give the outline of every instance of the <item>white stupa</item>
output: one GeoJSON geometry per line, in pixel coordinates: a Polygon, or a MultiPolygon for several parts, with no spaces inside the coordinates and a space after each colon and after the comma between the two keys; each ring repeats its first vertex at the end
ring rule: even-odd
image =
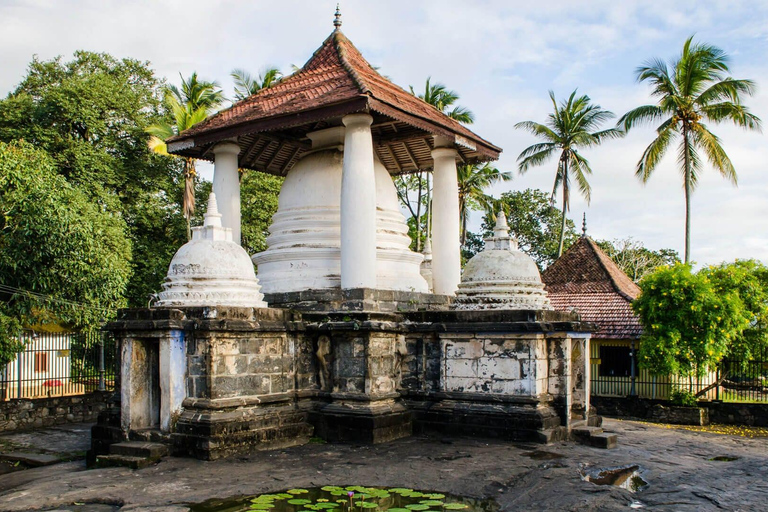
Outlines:
{"type": "Polygon", "coordinates": [[[485,249],[468,261],[464,269],[455,304],[455,309],[506,309],[549,310],[553,309],[549,302],[537,266],[532,258],[519,250],[517,242],[509,233],[509,228],[504,212],[499,212],[494,230],[494,236],[485,240],[485,249]]]}
{"type": "MultiPolygon", "coordinates": [[[[313,149],[298,161],[288,173],[280,191],[277,213],[273,217],[267,242],[268,250],[253,255],[253,261],[258,267],[259,280],[264,293],[280,293],[313,289],[337,289],[341,288],[340,207],[345,127],[336,127],[308,133],[313,149]]],[[[400,210],[395,187],[391,177],[378,158],[374,157],[376,208],[376,289],[427,292],[429,287],[419,271],[423,256],[409,249],[410,241],[407,224],[400,210]]]]}
{"type": "Polygon", "coordinates": [[[221,215],[218,211],[215,193],[210,193],[208,207],[203,226],[192,228],[192,240],[183,245],[174,255],[156,305],[162,307],[236,306],[241,307],[266,307],[250,257],[243,248],[232,240],[232,229],[222,227],[221,215]]]}

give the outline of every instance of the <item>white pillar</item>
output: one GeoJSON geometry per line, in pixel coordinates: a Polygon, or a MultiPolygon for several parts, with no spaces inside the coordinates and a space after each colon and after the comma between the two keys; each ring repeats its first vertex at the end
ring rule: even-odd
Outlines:
{"type": "Polygon", "coordinates": [[[217,197],[219,211],[222,216],[222,227],[232,228],[233,241],[240,244],[241,240],[241,221],[240,188],[238,166],[238,154],[240,150],[239,145],[228,142],[216,145],[213,150],[215,156],[214,163],[213,191],[217,197]]]}
{"type": "Polygon", "coordinates": [[[181,410],[183,401],[187,394],[186,369],[187,370],[184,331],[178,330],[172,330],[169,338],[161,338],[159,343],[160,389],[160,429],[164,432],[170,432],[173,419],[181,410]]]}
{"type": "Polygon", "coordinates": [[[433,176],[432,246],[432,266],[433,294],[454,295],[458,288],[461,277],[459,213],[458,182],[456,162],[457,150],[450,148],[439,147],[432,150],[432,156],[434,161],[433,176]]]}
{"type": "Polygon", "coordinates": [[[340,206],[341,214],[340,224],[341,246],[341,289],[366,288],[376,288],[377,267],[376,258],[376,186],[374,170],[373,142],[370,127],[374,118],[367,114],[352,114],[344,117],[342,121],[346,128],[344,141],[343,167],[340,206]]]}

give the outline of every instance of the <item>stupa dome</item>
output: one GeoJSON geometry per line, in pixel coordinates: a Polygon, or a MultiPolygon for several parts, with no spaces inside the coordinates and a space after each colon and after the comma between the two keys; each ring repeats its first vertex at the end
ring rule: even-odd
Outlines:
{"type": "Polygon", "coordinates": [[[517,241],[509,235],[509,229],[504,212],[499,212],[494,230],[494,236],[485,240],[486,244],[484,250],[468,261],[464,269],[455,304],[455,309],[517,309],[552,310],[537,267],[532,257],[518,250],[517,241]]]}
{"type": "Polygon", "coordinates": [[[232,241],[232,230],[221,226],[221,215],[218,211],[215,194],[211,192],[203,226],[192,228],[192,240],[183,245],[174,255],[156,305],[162,307],[238,306],[243,307],[268,307],[263,299],[250,257],[240,245],[232,241]]]}
{"type": "MultiPolygon", "coordinates": [[[[340,288],[340,230],[341,220],[340,205],[343,159],[344,127],[336,127],[308,133],[313,149],[300,159],[287,174],[279,195],[277,212],[273,217],[266,241],[269,249],[253,256],[253,261],[258,267],[258,276],[264,293],[281,293],[307,290],[340,288]]],[[[427,284],[419,271],[423,256],[410,250],[408,227],[400,210],[395,187],[391,177],[382,163],[375,156],[374,169],[376,189],[376,203],[377,289],[428,292],[427,284]]]]}

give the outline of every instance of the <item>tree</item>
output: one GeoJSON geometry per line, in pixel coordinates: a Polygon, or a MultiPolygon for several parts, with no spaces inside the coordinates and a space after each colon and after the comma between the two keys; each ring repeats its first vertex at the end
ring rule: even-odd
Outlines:
{"type": "MultiPolygon", "coordinates": [[[[149,142],[149,146],[154,152],[169,157],[165,141],[204,120],[222,104],[224,97],[216,82],[200,81],[194,71],[187,80],[181,77],[181,87],[170,85],[166,88],[164,102],[174,121],[162,121],[147,127],[145,131],[152,136],[149,142]]],[[[184,157],[184,192],[182,200],[182,209],[187,225],[187,238],[191,240],[191,221],[195,211],[195,195],[197,173],[194,158],[184,157]]]]}
{"type": "Polygon", "coordinates": [[[678,160],[683,178],[686,208],[685,239],[685,263],[690,262],[690,205],[691,195],[697,184],[703,167],[699,151],[703,152],[710,164],[724,177],[736,185],[737,177],[734,166],[722,147],[720,139],[701,121],[716,123],[730,121],[736,125],[747,129],[760,130],[760,119],[752,114],[742,103],[742,95],[752,95],[756,89],[752,80],[734,79],[725,75],[729,72],[727,55],[719,48],[706,44],[692,42],[693,36],[686,40],[680,57],[669,64],[659,59],[652,60],[637,69],[638,82],[648,81],[652,87],[652,96],[659,99],[657,104],[638,107],[623,115],[618,122],[626,131],[641,124],[661,122],[656,130],[657,136],[645,150],[636,168],[636,176],[646,183],[673,142],[679,141],[678,160]]]}
{"type": "Polygon", "coordinates": [[[460,238],[462,246],[466,243],[467,235],[467,226],[469,210],[489,210],[493,202],[493,198],[484,192],[487,188],[500,181],[508,181],[512,179],[512,172],[502,172],[487,163],[484,164],[469,164],[459,165],[457,169],[459,194],[460,238]]]}
{"type": "MultiPolygon", "coordinates": [[[[0,143],[0,293],[0,324],[6,331],[0,335],[0,342],[8,349],[8,341],[17,334],[19,325],[56,323],[79,329],[96,328],[118,308],[125,306],[125,293],[131,271],[131,249],[124,221],[119,214],[105,211],[82,190],[71,184],[59,174],[54,162],[46,153],[25,142],[0,143]]],[[[8,351],[0,346],[0,354],[8,351]]]]}
{"type": "Polygon", "coordinates": [[[248,72],[242,69],[235,69],[230,74],[234,81],[235,87],[234,94],[236,102],[245,99],[263,89],[269,88],[279,82],[284,77],[278,68],[273,67],[269,67],[255,78],[248,72]]]}
{"type": "Polygon", "coordinates": [[[279,192],[283,182],[283,178],[254,171],[246,171],[243,176],[241,184],[242,232],[242,246],[250,255],[267,249],[266,239],[273,215],[277,212],[279,192]]]}
{"type": "Polygon", "coordinates": [[[639,365],[648,369],[653,375],[671,375],[685,377],[702,377],[718,363],[729,350],[732,340],[736,339],[749,325],[752,316],[739,295],[737,289],[715,285],[706,273],[694,274],[688,264],[679,264],[672,266],[663,266],[643,278],[639,284],[642,292],[632,305],[644,328],[639,351],[639,365]]]}
{"type": "Polygon", "coordinates": [[[26,140],[49,156],[58,174],[87,194],[91,202],[106,212],[120,216],[126,223],[133,256],[131,278],[125,291],[130,306],[145,306],[149,293],[158,291],[174,252],[184,240],[184,219],[178,206],[182,201],[183,179],[181,161],[157,156],[148,147],[149,135],[144,131],[148,126],[166,120],[162,102],[163,86],[146,63],[131,59],[117,59],[107,54],[76,52],[71,60],[65,61],[60,57],[49,61],[33,60],[17,88],[0,102],[0,141],[26,140]]]}
{"type": "Polygon", "coordinates": [[[727,351],[727,357],[746,362],[762,356],[768,347],[768,268],[756,260],[737,260],[733,263],[724,263],[720,265],[707,267],[699,271],[712,283],[716,294],[723,295],[734,292],[738,295],[749,318],[748,325],[736,336],[729,340],[727,351]]]}
{"type": "MultiPolygon", "coordinates": [[[[431,210],[431,195],[430,172],[420,170],[416,173],[395,178],[395,183],[399,198],[409,211],[413,220],[409,224],[415,226],[415,239],[412,233],[412,238],[415,242],[415,251],[421,251],[424,227],[426,220],[426,231],[429,232],[429,217],[431,210]],[[415,192],[415,197],[410,196],[410,192],[415,192]],[[422,217],[422,211],[427,215],[422,217]]],[[[429,76],[425,84],[424,93],[417,93],[413,86],[409,86],[411,93],[453,119],[466,124],[471,124],[474,120],[474,115],[469,109],[454,104],[460,98],[456,92],[448,89],[442,84],[438,83],[432,84],[429,76]]]]}
{"type": "MultiPolygon", "coordinates": [[[[510,227],[510,232],[517,238],[520,250],[531,256],[536,262],[541,271],[552,263],[557,257],[560,236],[561,218],[560,212],[552,205],[546,192],[536,189],[527,189],[522,191],[514,191],[502,193],[499,199],[495,200],[485,215],[482,222],[483,236],[491,236],[498,211],[503,210],[507,216],[510,227]]],[[[579,238],[573,220],[567,219],[564,240],[566,249],[579,238]]],[[[473,238],[470,233],[469,239],[473,238]]]]}
{"type": "Polygon", "coordinates": [[[604,240],[596,240],[597,245],[615,262],[620,269],[634,281],[638,282],[646,275],[662,265],[673,265],[680,262],[678,253],[671,249],[662,249],[654,251],[645,247],[642,242],[629,237],[624,239],[604,240]]]}
{"type": "Polygon", "coordinates": [[[624,134],[616,128],[597,131],[601,124],[614,116],[610,111],[604,110],[598,105],[591,104],[588,96],[584,95],[577,97],[575,89],[568,99],[558,106],[553,91],[549,93],[554,110],[549,116],[545,124],[528,121],[517,123],[514,128],[527,130],[545,141],[529,146],[518,157],[519,171],[522,175],[532,167],[543,164],[559,151],[559,155],[552,194],[552,202],[558,189],[562,186],[563,198],[560,237],[557,258],[562,254],[565,240],[566,222],[566,215],[569,210],[571,179],[575,180],[580,192],[589,204],[591,197],[591,189],[586,176],[593,173],[589,163],[579,152],[579,148],[586,148],[598,145],[608,138],[618,138],[624,134]]]}

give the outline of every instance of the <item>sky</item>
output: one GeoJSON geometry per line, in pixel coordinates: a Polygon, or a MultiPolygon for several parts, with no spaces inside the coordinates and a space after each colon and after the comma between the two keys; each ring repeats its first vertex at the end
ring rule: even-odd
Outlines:
{"type": "MultiPolygon", "coordinates": [[[[672,59],[678,55],[687,36],[721,47],[730,57],[731,76],[756,80],[759,91],[744,103],[768,124],[768,2],[750,1],[607,0],[603,1],[551,0],[544,2],[499,0],[475,1],[443,0],[343,0],[341,6],[344,33],[373,65],[400,86],[422,89],[427,76],[460,93],[460,103],[475,112],[476,122],[470,129],[503,149],[497,168],[516,172],[515,180],[492,187],[491,194],[536,187],[551,192],[556,166],[553,160],[518,177],[516,156],[537,139],[513,126],[523,120],[544,122],[552,107],[547,93],[552,89],[559,100],[577,89],[602,107],[620,115],[637,106],[653,102],[647,86],[635,81],[635,69],[650,58],[672,59]]],[[[157,74],[175,83],[195,70],[204,79],[217,80],[230,95],[233,87],[229,72],[238,67],[257,72],[273,65],[289,73],[292,64],[303,65],[331,31],[336,2],[327,0],[120,0],[0,0],[0,95],[5,96],[20,82],[33,55],[45,60],[61,55],[67,60],[78,48],[148,61],[157,74]]],[[[656,132],[649,126],[631,131],[626,138],[583,151],[593,170],[591,204],[573,193],[570,216],[579,226],[586,211],[589,236],[598,239],[635,238],[651,249],[672,248],[682,255],[684,246],[684,194],[674,151],[670,152],[645,186],[634,175],[635,165],[656,132]]],[[[736,188],[707,165],[692,198],[692,258],[699,266],[742,258],[757,258],[768,264],[768,146],[765,133],[748,132],[730,125],[712,126],[734,164],[739,178],[736,188]]],[[[469,227],[479,227],[481,214],[475,213],[469,227]]]]}

